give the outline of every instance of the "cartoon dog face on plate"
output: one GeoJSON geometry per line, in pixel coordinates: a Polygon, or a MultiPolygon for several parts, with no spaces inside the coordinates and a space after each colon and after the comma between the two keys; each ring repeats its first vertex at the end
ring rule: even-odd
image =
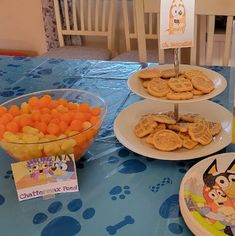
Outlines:
{"type": "Polygon", "coordinates": [[[203,180],[206,186],[213,188],[214,186],[218,186],[219,187],[224,191],[227,196],[231,198],[235,198],[235,160],[233,160],[233,161],[224,172],[218,172],[217,167],[217,165],[216,158],[206,170],[203,175],[203,180]]]}
{"type": "Polygon", "coordinates": [[[207,203],[207,206],[211,208],[212,212],[219,212],[224,214],[225,215],[230,215],[235,213],[234,206],[233,208],[233,203],[231,200],[221,188],[217,186],[215,186],[212,188],[205,186],[204,185],[203,192],[203,196],[205,199],[207,203]]]}

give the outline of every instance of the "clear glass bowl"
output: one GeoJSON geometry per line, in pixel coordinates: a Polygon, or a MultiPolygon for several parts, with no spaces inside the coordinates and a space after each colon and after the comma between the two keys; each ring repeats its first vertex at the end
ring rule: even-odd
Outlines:
{"type": "MultiPolygon", "coordinates": [[[[58,99],[63,98],[70,102],[81,103],[88,103],[92,107],[98,107],[101,109],[99,121],[96,124],[81,132],[72,131],[71,133],[62,138],[57,137],[53,140],[47,141],[32,141],[28,140],[24,142],[23,140],[15,141],[16,140],[10,141],[0,140],[0,146],[11,156],[17,161],[28,160],[35,158],[73,153],[76,160],[80,159],[86,152],[90,146],[93,142],[101,126],[107,111],[107,107],[105,101],[100,97],[92,93],[83,90],[71,89],[54,89],[52,90],[46,90],[32,93],[21,96],[0,104],[8,108],[12,105],[20,106],[24,102],[29,101],[27,100],[33,96],[35,96],[40,98],[44,95],[50,95],[54,99],[58,99]]],[[[34,140],[35,134],[31,133],[32,140],[34,140]]]]}

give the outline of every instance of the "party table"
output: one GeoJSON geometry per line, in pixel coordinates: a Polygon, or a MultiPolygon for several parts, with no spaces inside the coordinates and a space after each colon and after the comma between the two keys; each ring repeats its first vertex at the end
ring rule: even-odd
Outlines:
{"type": "MultiPolygon", "coordinates": [[[[115,137],[113,130],[113,123],[118,113],[131,104],[140,100],[141,98],[130,92],[127,86],[128,76],[149,64],[87,60],[61,60],[41,58],[0,57],[0,103],[27,93],[46,89],[65,88],[71,88],[87,90],[101,96],[106,102],[108,106],[108,112],[98,136],[96,140],[84,157],[76,164],[80,192],[58,194],[53,198],[46,200],[39,198],[22,202],[18,202],[10,165],[15,161],[2,150],[0,150],[0,236],[7,236],[20,235],[27,236],[42,235],[51,236],[70,236],[74,235],[91,236],[105,236],[114,235],[121,236],[132,235],[139,236],[146,235],[151,236],[156,235],[192,235],[190,231],[185,224],[179,209],[179,190],[181,179],[190,167],[200,160],[199,159],[191,161],[168,161],[156,160],[142,156],[132,152],[121,145],[115,137]]],[[[222,105],[228,109],[232,109],[230,67],[210,67],[220,73],[227,79],[228,87],[223,93],[213,99],[213,101],[222,105]]],[[[233,151],[233,146],[231,145],[220,152],[233,151]]]]}

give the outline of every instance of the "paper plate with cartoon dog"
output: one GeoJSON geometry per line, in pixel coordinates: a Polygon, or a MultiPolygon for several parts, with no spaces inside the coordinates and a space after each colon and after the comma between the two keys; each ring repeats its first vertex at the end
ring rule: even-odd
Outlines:
{"type": "Polygon", "coordinates": [[[211,236],[212,235],[224,236],[228,235],[230,236],[235,235],[235,153],[226,153],[224,154],[219,154],[203,160],[198,163],[189,170],[184,177],[181,183],[180,192],[180,204],[181,212],[187,225],[195,235],[211,236]]]}

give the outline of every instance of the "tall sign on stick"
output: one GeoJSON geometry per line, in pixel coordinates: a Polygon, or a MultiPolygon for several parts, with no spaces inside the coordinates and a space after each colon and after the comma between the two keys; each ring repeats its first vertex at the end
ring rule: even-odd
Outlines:
{"type": "Polygon", "coordinates": [[[194,30],[195,3],[195,0],[161,0],[160,15],[160,47],[163,49],[174,48],[191,47],[193,46],[194,30]]]}
{"type": "MultiPolygon", "coordinates": [[[[160,11],[160,48],[165,49],[174,48],[174,68],[177,79],[179,75],[179,61],[180,63],[179,57],[180,53],[179,52],[180,48],[185,47],[193,47],[194,37],[194,29],[195,7],[195,0],[161,0],[160,11]]],[[[178,103],[174,107],[175,118],[178,119],[179,111],[178,103]]]]}

